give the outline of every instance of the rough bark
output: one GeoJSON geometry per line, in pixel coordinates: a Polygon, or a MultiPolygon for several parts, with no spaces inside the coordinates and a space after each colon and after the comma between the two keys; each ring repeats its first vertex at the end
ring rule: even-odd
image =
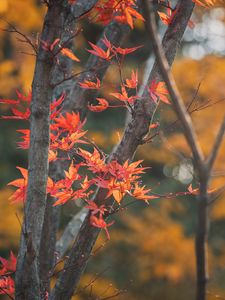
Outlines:
{"type": "MultiPolygon", "coordinates": [[[[39,273],[40,277],[41,295],[42,296],[49,292],[51,279],[50,275],[57,259],[56,244],[56,237],[59,223],[60,209],[59,207],[53,207],[53,200],[51,197],[47,197],[47,202],[45,210],[44,221],[41,236],[41,242],[39,260],[40,264],[39,273]]],[[[93,0],[91,1],[78,1],[73,5],[68,4],[68,1],[64,1],[63,8],[64,13],[61,21],[60,19],[57,25],[62,27],[58,33],[61,44],[66,43],[66,47],[73,50],[73,46],[74,38],[71,38],[76,30],[76,25],[79,18],[89,11],[98,0],[93,0]]],[[[68,98],[71,90],[71,81],[64,79],[72,73],[73,63],[70,58],[63,56],[60,59],[60,64],[54,63],[51,78],[51,83],[54,87],[54,83],[61,82],[61,83],[53,89],[53,99],[57,99],[63,92],[68,98]]],[[[50,165],[49,176],[55,181],[59,180],[63,178],[64,170],[68,164],[67,162],[63,162],[63,168],[61,162],[59,163],[53,163],[50,165]]]]}
{"type": "MultiPolygon", "coordinates": [[[[53,64],[53,61],[48,52],[40,46],[37,58],[34,77],[32,87],[32,101],[30,127],[31,133],[29,155],[29,168],[28,187],[24,221],[17,266],[16,279],[16,299],[40,299],[40,287],[38,267],[38,262],[41,234],[44,216],[44,212],[46,203],[46,187],[48,172],[48,159],[49,137],[49,123],[50,105],[52,97],[52,89],[50,85],[51,72],[53,64]]],[[[53,41],[58,35],[58,25],[55,20],[57,20],[60,14],[59,6],[50,6],[45,20],[41,39],[45,41],[53,41]]]]}
{"type": "MultiPolygon", "coordinates": [[[[60,276],[54,288],[50,298],[52,300],[66,299],[71,299],[71,298],[89,259],[91,251],[99,233],[99,230],[90,225],[88,214],[79,232],[75,243],[71,250],[69,257],[65,265],[65,271],[60,276]]],[[[156,107],[152,100],[151,102],[145,89],[141,100],[137,101],[132,119],[127,126],[122,139],[115,151],[111,155],[110,159],[116,159],[121,163],[128,159],[132,159],[137,147],[143,143],[143,138],[148,132],[149,125],[153,114],[156,107]]],[[[164,41],[163,46],[170,65],[172,64],[179,44],[192,12],[193,8],[193,2],[190,0],[181,0],[179,3],[179,8],[177,14],[172,23],[169,27],[164,37],[164,41]],[[169,47],[166,43],[167,39],[169,42],[169,47]]],[[[101,189],[97,194],[95,202],[100,203],[104,200],[104,193],[101,189]]],[[[149,80],[160,77],[157,67],[155,67],[151,73],[149,80]]]]}
{"type": "MultiPolygon", "coordinates": [[[[82,213],[74,216],[67,226],[63,235],[56,245],[56,237],[60,212],[60,208],[51,206],[54,200],[48,197],[42,233],[40,253],[40,263],[41,291],[42,294],[49,292],[50,286],[50,274],[56,262],[57,256],[62,257],[68,248],[72,240],[78,231],[87,213],[82,213]]],[[[64,80],[64,75],[70,76],[72,69],[71,59],[65,57],[60,60],[60,67],[55,64],[52,76],[52,83],[63,82],[54,89],[54,99],[60,96],[63,91],[66,95],[66,100],[62,112],[71,111],[75,111],[80,113],[82,119],[86,118],[87,110],[87,101],[92,101],[96,95],[96,91],[88,91],[81,88],[77,83],[86,80],[95,80],[96,76],[100,79],[103,78],[110,64],[93,55],[90,56],[85,67],[86,72],[80,75],[74,83],[72,80],[64,80]]],[[[113,22],[105,28],[97,46],[104,48],[105,47],[101,39],[107,36],[112,43],[119,46],[130,31],[128,26],[113,22]]],[[[50,169],[49,176],[54,180],[62,179],[63,171],[69,163],[62,161],[57,161],[50,169]]],[[[62,43],[68,40],[76,24],[76,19],[71,17],[66,29],[62,34],[61,39],[62,43]]],[[[88,8],[93,6],[93,2],[88,6],[78,1],[73,7],[73,16],[79,16],[88,11],[88,8]],[[82,5],[82,11],[80,5],[82,5]]],[[[73,41],[71,40],[66,46],[71,49],[73,41]]]]}
{"type": "MultiPolygon", "coordinates": [[[[43,222],[45,213],[46,199],[46,190],[48,171],[49,128],[50,123],[49,119],[50,111],[50,105],[53,94],[53,90],[51,82],[54,64],[54,60],[50,52],[45,50],[40,43],[36,61],[35,71],[32,86],[32,97],[30,127],[31,133],[29,155],[27,200],[26,200],[24,221],[19,251],[16,275],[16,299],[41,299],[40,289],[39,262],[40,246],[43,222]]],[[[67,1],[57,0],[50,0],[48,4],[48,10],[46,15],[40,40],[45,41],[51,44],[56,38],[61,38],[62,33],[74,17],[70,11],[70,7],[67,1]]],[[[88,1],[87,5],[93,4],[97,1],[88,1]]]]}

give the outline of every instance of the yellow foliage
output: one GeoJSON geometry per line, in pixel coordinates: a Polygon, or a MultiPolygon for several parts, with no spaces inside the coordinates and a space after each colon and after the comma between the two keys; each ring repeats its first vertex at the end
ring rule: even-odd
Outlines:
{"type": "Polygon", "coordinates": [[[160,212],[153,209],[150,212],[147,208],[146,210],[141,218],[133,215],[124,216],[124,220],[130,231],[122,238],[133,249],[133,258],[137,262],[139,273],[136,275],[143,281],[147,281],[152,278],[167,279],[174,282],[178,282],[186,277],[192,277],[194,273],[194,268],[195,264],[194,257],[194,244],[193,239],[185,236],[182,225],[173,221],[167,216],[160,211],[160,212]]]}
{"type": "Polygon", "coordinates": [[[37,1],[35,0],[16,0],[18,1],[10,0],[1,0],[1,5],[4,10],[4,12],[2,8],[2,11],[8,22],[11,22],[19,27],[19,29],[30,31],[35,30],[40,30],[40,29],[42,25],[43,16],[45,11],[45,5],[37,6],[37,1]]]}
{"type": "Polygon", "coordinates": [[[0,221],[0,242],[1,248],[10,249],[10,248],[18,246],[21,227],[18,218],[22,221],[22,215],[21,210],[18,205],[12,204],[9,203],[8,199],[11,195],[11,191],[9,189],[5,189],[0,191],[0,207],[1,215],[4,216],[4,221],[0,221]]]}
{"type": "Polygon", "coordinates": [[[0,5],[0,13],[5,13],[7,11],[8,7],[8,0],[1,0],[0,5]]]}

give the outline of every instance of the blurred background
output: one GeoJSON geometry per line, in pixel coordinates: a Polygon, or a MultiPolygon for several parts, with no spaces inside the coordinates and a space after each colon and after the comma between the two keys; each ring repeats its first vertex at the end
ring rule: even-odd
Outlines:
{"type": "MultiPolygon", "coordinates": [[[[142,179],[154,192],[163,195],[160,199],[152,201],[148,205],[137,201],[129,205],[115,216],[116,222],[110,229],[111,240],[107,243],[104,231],[98,240],[77,294],[73,298],[77,300],[96,299],[106,299],[118,295],[115,299],[126,300],[194,300],[195,274],[194,237],[196,226],[196,200],[193,196],[169,197],[162,197],[171,193],[187,191],[187,187],[192,183],[193,187],[197,187],[197,182],[193,172],[192,160],[180,126],[170,106],[165,104],[160,104],[153,121],[160,124],[158,128],[152,130],[152,141],[138,150],[135,159],[144,159],[143,166],[151,167],[142,179]]],[[[192,20],[195,24],[194,28],[187,29],[173,68],[174,75],[187,106],[192,102],[190,109],[197,133],[205,154],[209,153],[225,111],[225,5],[223,1],[211,9],[196,8],[192,20]]],[[[8,258],[10,249],[17,253],[20,231],[20,221],[22,217],[22,206],[12,205],[8,200],[13,191],[6,184],[19,177],[16,166],[27,167],[27,152],[17,148],[16,143],[19,139],[19,134],[16,130],[27,127],[27,124],[17,121],[0,119],[0,209],[1,213],[0,232],[0,256],[8,258]]],[[[15,99],[17,90],[26,94],[30,90],[33,74],[35,58],[26,44],[20,42],[17,35],[0,30],[0,98],[15,99]]],[[[211,207],[211,226],[209,240],[209,257],[210,279],[208,291],[208,300],[225,299],[225,195],[221,195],[211,207]]],[[[9,28],[4,20],[13,24],[17,29],[37,40],[42,25],[45,9],[38,0],[0,0],[0,28],[9,28]]],[[[120,139],[127,115],[123,109],[109,109],[102,113],[89,113],[86,127],[90,138],[108,154],[120,139]]],[[[129,77],[132,69],[138,69],[140,83],[145,76],[146,68],[150,68],[154,60],[151,54],[151,46],[142,23],[137,22],[135,28],[124,43],[124,47],[132,47],[143,44],[143,48],[127,57],[124,66],[124,74],[129,77]]],[[[76,72],[81,71],[89,55],[85,50],[88,46],[87,40],[95,42],[102,30],[101,26],[82,21],[83,31],[78,37],[75,44],[76,53],[82,62],[74,67],[76,72]]],[[[225,141],[221,147],[215,167],[211,184],[212,188],[218,188],[225,184],[225,141]]],[[[63,206],[61,217],[61,232],[70,218],[80,209],[80,204],[73,202],[63,206]]],[[[107,88],[107,96],[110,89],[114,92],[119,83],[117,70],[111,65],[104,80],[104,84],[107,88]]],[[[9,106],[0,105],[0,115],[9,115],[9,106]]],[[[159,22],[159,31],[162,35],[166,27],[159,22]]],[[[101,96],[106,97],[104,89],[101,96]]]]}

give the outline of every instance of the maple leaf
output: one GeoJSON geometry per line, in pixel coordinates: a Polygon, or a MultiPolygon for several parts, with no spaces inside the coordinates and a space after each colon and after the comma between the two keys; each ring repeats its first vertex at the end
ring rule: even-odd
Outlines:
{"type": "MultiPolygon", "coordinates": [[[[177,11],[176,9],[174,10],[172,10],[169,6],[167,9],[167,14],[162,12],[157,12],[161,20],[165,25],[169,26],[171,23],[177,11]]],[[[194,28],[194,24],[193,21],[189,20],[188,23],[188,25],[191,29],[194,28]]]]}
{"type": "Polygon", "coordinates": [[[111,53],[111,48],[108,48],[106,51],[94,44],[90,42],[88,42],[91,46],[94,49],[92,50],[86,50],[90,53],[108,61],[112,59],[111,58],[115,55],[115,53],[111,53]]]}
{"type": "Polygon", "coordinates": [[[168,99],[168,96],[169,94],[164,82],[156,82],[156,80],[153,80],[148,90],[149,90],[150,95],[153,101],[157,103],[158,99],[167,104],[171,104],[170,103],[168,99]]]}
{"type": "Polygon", "coordinates": [[[57,159],[57,151],[49,150],[48,157],[49,162],[56,161],[57,159]]]}
{"type": "Polygon", "coordinates": [[[134,189],[132,193],[131,194],[133,197],[139,200],[143,200],[147,202],[149,200],[158,198],[157,196],[151,195],[146,195],[152,190],[150,189],[146,189],[145,191],[145,186],[140,187],[138,184],[139,183],[135,183],[134,189]]]}
{"type": "Polygon", "coordinates": [[[16,91],[18,100],[10,99],[0,99],[0,103],[4,104],[8,104],[11,106],[11,110],[13,114],[13,116],[2,116],[2,119],[11,119],[24,120],[28,120],[30,116],[30,110],[29,106],[31,101],[32,96],[31,92],[26,96],[22,95],[17,89],[16,91]],[[18,108],[20,108],[23,110],[18,110],[18,108]]]}
{"type": "Polygon", "coordinates": [[[9,200],[12,200],[13,203],[22,201],[23,203],[26,199],[26,194],[28,178],[28,170],[20,167],[17,167],[17,168],[21,173],[23,177],[24,178],[17,179],[7,184],[14,186],[18,188],[10,197],[9,200]]]}
{"type": "Polygon", "coordinates": [[[92,179],[93,180],[88,180],[88,176],[86,175],[82,183],[80,184],[81,186],[84,191],[88,189],[89,189],[90,186],[94,184],[94,180],[92,179]]]}
{"type": "Polygon", "coordinates": [[[96,99],[99,103],[99,105],[88,105],[88,109],[92,111],[93,112],[101,112],[105,110],[109,107],[109,105],[108,101],[103,98],[96,98],[96,99]]]}
{"type": "Polygon", "coordinates": [[[91,200],[89,200],[85,201],[89,204],[84,207],[90,210],[92,215],[95,215],[99,213],[100,217],[102,217],[107,210],[105,206],[106,205],[102,205],[98,206],[95,202],[91,200]]]}
{"type": "Polygon", "coordinates": [[[188,192],[193,195],[198,195],[199,193],[199,188],[193,189],[192,185],[191,183],[188,187],[188,192]]]}
{"type": "Polygon", "coordinates": [[[144,21],[144,20],[143,16],[134,9],[134,6],[136,6],[136,1],[134,0],[119,1],[117,0],[109,0],[105,1],[100,1],[95,5],[94,12],[93,11],[95,22],[99,22],[105,25],[114,20],[121,23],[127,24],[133,29],[134,26],[133,23],[134,18],[137,19],[144,21]]]}
{"type": "Polygon", "coordinates": [[[146,21],[145,20],[141,14],[139,13],[133,8],[129,6],[124,9],[124,17],[123,15],[121,19],[119,16],[116,16],[115,19],[119,21],[120,19],[123,23],[126,19],[126,22],[133,30],[134,26],[133,21],[133,17],[134,17],[142,21],[146,21]],[[125,17],[124,19],[122,18],[125,17]]]}
{"type": "Polygon", "coordinates": [[[15,255],[14,255],[12,251],[10,252],[10,256],[9,260],[3,259],[5,258],[0,257],[0,261],[1,265],[0,275],[4,275],[8,272],[15,272],[16,270],[16,265],[17,259],[15,255]]]}
{"type": "Polygon", "coordinates": [[[54,197],[58,199],[57,200],[53,205],[54,206],[65,204],[67,202],[71,199],[72,199],[73,195],[73,190],[71,189],[65,189],[65,190],[57,192],[54,195],[54,197]]]}
{"type": "Polygon", "coordinates": [[[70,49],[66,48],[62,48],[60,51],[61,54],[68,57],[73,60],[79,62],[80,62],[80,59],[76,56],[75,55],[70,49]]]}
{"type": "Polygon", "coordinates": [[[78,172],[80,165],[74,165],[73,161],[72,161],[69,167],[68,171],[64,171],[65,175],[65,180],[64,180],[66,188],[71,187],[75,180],[77,180],[81,179],[81,177],[78,172]]]}
{"type": "MultiPolygon", "coordinates": [[[[28,180],[28,170],[21,167],[16,167],[21,173],[23,177],[15,180],[7,184],[18,188],[17,189],[10,197],[9,200],[12,200],[13,203],[22,201],[23,203],[26,199],[26,196],[28,180]]],[[[51,180],[48,176],[47,185],[47,193],[49,193],[49,191],[51,188],[52,182],[52,178],[51,180]]]]}
{"type": "Polygon", "coordinates": [[[113,51],[122,55],[126,55],[131,53],[144,46],[142,45],[139,46],[131,48],[127,48],[115,47],[114,45],[113,50],[113,51]]]}
{"type": "Polygon", "coordinates": [[[15,292],[15,286],[14,281],[11,277],[7,276],[3,276],[5,277],[0,278],[0,294],[7,294],[13,296],[15,292]]]}
{"type": "Polygon", "coordinates": [[[159,122],[155,122],[155,123],[150,124],[149,129],[154,129],[158,127],[159,127],[160,123],[159,122]]]}
{"type": "Polygon", "coordinates": [[[86,162],[84,163],[83,164],[87,166],[89,170],[93,172],[94,173],[101,173],[106,171],[106,167],[104,159],[102,159],[100,154],[96,148],[95,147],[93,153],[91,153],[87,151],[80,148],[78,154],[84,158],[86,162]]]}
{"type": "Polygon", "coordinates": [[[30,104],[32,99],[32,93],[31,91],[26,95],[28,96],[24,95],[17,90],[16,91],[16,92],[19,102],[24,102],[30,104]]]}
{"type": "Polygon", "coordinates": [[[125,86],[122,85],[121,88],[121,92],[123,93],[111,93],[109,94],[121,101],[126,102],[130,104],[133,104],[134,102],[138,97],[139,96],[131,96],[129,97],[127,92],[125,86]]]}
{"type": "MultiPolygon", "coordinates": [[[[195,195],[195,196],[199,194],[199,188],[197,188],[193,189],[192,184],[190,184],[187,189],[188,189],[189,194],[194,195],[195,195]]],[[[217,190],[215,189],[208,189],[207,192],[209,194],[211,194],[217,190]]]]}
{"type": "Polygon", "coordinates": [[[83,82],[79,82],[80,87],[87,89],[100,89],[101,87],[101,83],[99,79],[97,78],[96,77],[97,81],[98,82],[94,82],[86,80],[83,82]]]}
{"type": "Polygon", "coordinates": [[[83,126],[85,122],[81,122],[80,116],[79,113],[74,113],[76,112],[68,113],[68,112],[64,115],[60,114],[60,116],[59,117],[54,119],[55,123],[51,127],[52,130],[58,130],[60,127],[63,131],[69,131],[67,132],[72,133],[78,131],[83,126]]]}
{"type": "Polygon", "coordinates": [[[112,195],[117,202],[119,204],[120,204],[123,198],[126,194],[131,189],[131,185],[130,180],[127,180],[119,181],[113,178],[109,181],[107,188],[109,189],[109,190],[106,196],[106,198],[110,197],[112,195]]]}
{"type": "Polygon", "coordinates": [[[69,133],[64,137],[56,139],[54,137],[54,141],[52,141],[50,146],[52,150],[53,149],[59,149],[63,151],[68,151],[73,148],[75,143],[78,143],[87,144],[89,143],[81,139],[80,138],[84,136],[87,132],[88,131],[75,131],[77,132],[69,133]]]}
{"type": "Polygon", "coordinates": [[[54,99],[52,103],[50,105],[50,112],[51,110],[50,119],[52,120],[58,116],[62,109],[62,108],[61,106],[58,110],[58,107],[62,104],[65,99],[66,94],[64,92],[58,99],[54,99]]]}
{"type": "Polygon", "coordinates": [[[136,73],[134,70],[132,70],[131,79],[126,79],[125,84],[125,86],[131,89],[133,89],[137,88],[138,82],[138,74],[136,69],[136,73]]]}
{"type": "Polygon", "coordinates": [[[20,111],[15,108],[11,108],[12,112],[15,115],[13,116],[2,116],[2,119],[9,119],[24,120],[28,120],[30,116],[30,108],[26,108],[26,110],[24,112],[20,111]]]}
{"type": "Polygon", "coordinates": [[[90,218],[90,224],[95,227],[100,228],[105,230],[107,237],[108,241],[110,238],[110,237],[107,227],[113,226],[114,222],[113,220],[112,222],[107,224],[102,217],[99,217],[99,218],[94,215],[91,215],[90,218]]]}
{"type": "Polygon", "coordinates": [[[23,140],[24,141],[17,142],[18,148],[25,149],[29,149],[30,139],[30,130],[28,129],[21,129],[16,131],[23,134],[23,136],[21,137],[23,140]]]}
{"type": "Polygon", "coordinates": [[[171,9],[170,8],[170,12],[172,13],[167,14],[163,12],[159,12],[158,10],[158,14],[162,22],[166,25],[170,25],[170,24],[172,21],[175,14],[175,10],[173,13],[171,9]]]}
{"type": "Polygon", "coordinates": [[[138,175],[142,174],[146,168],[140,167],[138,167],[139,165],[142,161],[138,161],[131,163],[130,165],[128,161],[127,161],[122,165],[117,162],[116,160],[112,161],[107,165],[107,169],[108,173],[112,176],[109,180],[103,179],[99,180],[99,179],[96,180],[96,184],[101,187],[104,188],[108,189],[108,194],[107,192],[106,198],[110,197],[112,195],[119,205],[125,195],[130,191],[132,187],[132,183],[140,177],[138,175]]]}
{"type": "Polygon", "coordinates": [[[191,0],[198,5],[205,7],[209,7],[214,5],[215,4],[215,0],[191,0]]]}

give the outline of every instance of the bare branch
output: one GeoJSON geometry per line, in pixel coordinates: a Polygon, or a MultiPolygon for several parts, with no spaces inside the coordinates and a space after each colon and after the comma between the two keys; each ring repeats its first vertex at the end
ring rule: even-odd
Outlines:
{"type": "Polygon", "coordinates": [[[207,164],[209,172],[211,172],[212,168],[217,156],[221,143],[222,143],[225,131],[225,116],[221,124],[220,128],[216,137],[216,139],[209,156],[207,160],[207,164]]]}
{"type": "Polygon", "coordinates": [[[178,117],[181,122],[184,129],[184,133],[192,151],[194,160],[198,169],[198,170],[202,170],[203,166],[204,157],[200,146],[194,129],[192,123],[191,119],[185,107],[184,103],[178,90],[174,79],[170,70],[170,68],[157,34],[157,32],[154,14],[149,4],[148,0],[144,0],[146,15],[146,26],[150,36],[153,43],[153,47],[156,58],[161,75],[167,86],[173,105],[178,117]]]}
{"type": "Polygon", "coordinates": [[[17,39],[21,42],[26,43],[31,46],[31,47],[33,50],[36,56],[37,54],[37,48],[34,42],[32,42],[31,38],[30,38],[25,34],[20,31],[12,24],[2,18],[0,18],[2,20],[9,26],[9,29],[4,29],[2,30],[10,33],[15,33],[22,37],[24,39],[17,39]]]}

